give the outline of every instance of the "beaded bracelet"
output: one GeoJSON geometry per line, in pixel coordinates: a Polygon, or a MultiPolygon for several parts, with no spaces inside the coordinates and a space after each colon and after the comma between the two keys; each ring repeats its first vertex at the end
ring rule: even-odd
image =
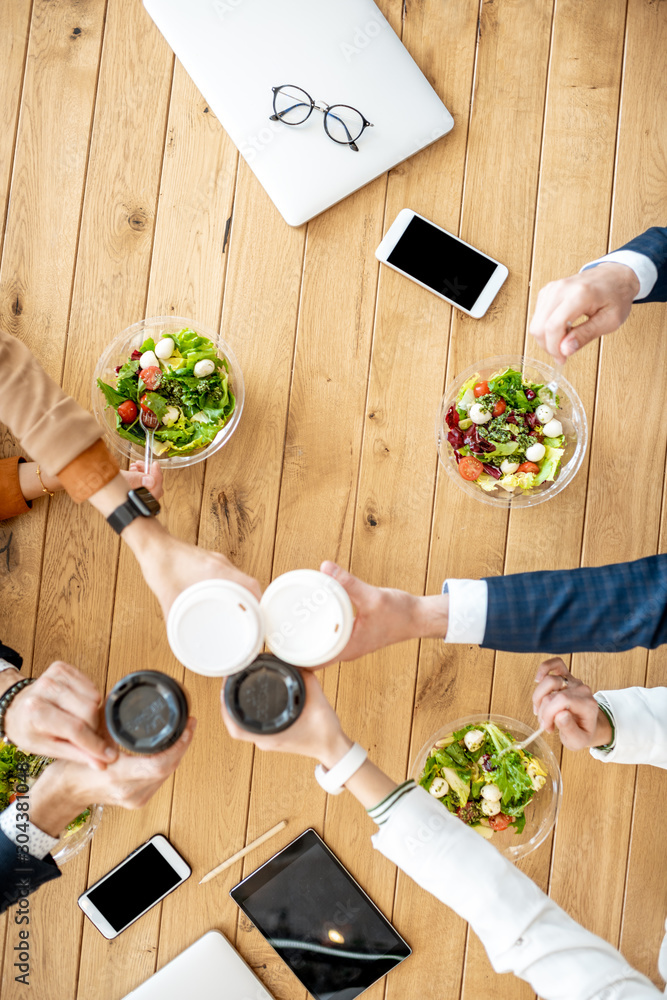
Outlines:
{"type": "Polygon", "coordinates": [[[0,739],[4,744],[14,746],[13,742],[6,736],[4,722],[6,713],[14,698],[27,686],[34,683],[35,678],[23,678],[8,689],[0,698],[0,739]]]}

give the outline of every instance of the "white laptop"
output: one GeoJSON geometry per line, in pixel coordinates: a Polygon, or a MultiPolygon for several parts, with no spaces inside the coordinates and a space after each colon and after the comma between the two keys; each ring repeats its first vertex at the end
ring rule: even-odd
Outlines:
{"type": "Polygon", "coordinates": [[[453,119],[373,0],[145,0],[143,4],[286,221],[297,227],[452,130],[453,119]],[[274,113],[272,88],[290,84],[303,89],[319,106],[343,104],[358,110],[370,124],[357,140],[358,151],[330,139],[324,129],[324,114],[315,108],[305,123],[294,126],[270,119],[274,113]]]}
{"type": "Polygon", "coordinates": [[[219,931],[211,930],[204,935],[140,986],[126,996],[124,1000],[205,1000],[274,1000],[234,948],[219,931]]]}

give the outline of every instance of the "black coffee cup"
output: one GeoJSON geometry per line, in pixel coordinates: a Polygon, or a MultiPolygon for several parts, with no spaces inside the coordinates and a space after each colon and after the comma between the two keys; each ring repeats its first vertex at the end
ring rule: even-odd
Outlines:
{"type": "Polygon", "coordinates": [[[262,653],[250,665],[227,679],[224,688],[225,704],[232,718],[243,728],[253,733],[266,735],[275,734],[285,730],[295,722],[303,710],[306,696],[305,685],[299,670],[272,654],[262,653]]]}
{"type": "Polygon", "coordinates": [[[105,707],[105,720],[109,734],[119,747],[132,754],[147,755],[157,754],[169,748],[180,738],[186,726],[188,717],[188,705],[186,696],[180,685],[171,677],[161,672],[149,670],[141,670],[128,675],[117,683],[108,696],[105,707]]]}

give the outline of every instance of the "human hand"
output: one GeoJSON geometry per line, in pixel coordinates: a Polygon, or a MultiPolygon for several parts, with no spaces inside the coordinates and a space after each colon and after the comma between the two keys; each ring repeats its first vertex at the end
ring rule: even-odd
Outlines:
{"type": "Polygon", "coordinates": [[[540,290],[534,315],[529,329],[540,345],[561,364],[581,347],[599,337],[615,330],[627,319],[640,286],[638,278],[630,267],[612,262],[605,262],[575,275],[549,283],[540,290]],[[572,330],[573,323],[584,315],[588,319],[572,330]]]}
{"type": "Polygon", "coordinates": [[[40,829],[53,836],[58,836],[68,823],[93,803],[113,805],[131,809],[143,807],[169,776],[175,771],[191,742],[197,722],[191,716],[181,737],[170,749],[153,756],[133,756],[119,754],[117,760],[102,772],[93,770],[85,765],[69,761],[57,760],[45,770],[30,791],[30,819],[40,829]]]}
{"type": "Polygon", "coordinates": [[[234,739],[254,743],[259,749],[290,753],[318,759],[328,768],[341,759],[353,744],[343,733],[340,722],[324,693],[313,671],[304,668],[301,672],[306,688],[306,699],[302,713],[288,729],[273,735],[261,735],[249,732],[238,725],[229,714],[223,699],[221,699],[223,720],[230,735],[234,739]]]}
{"type": "Polygon", "coordinates": [[[572,675],[560,657],[553,657],[540,665],[536,677],[537,686],[533,695],[533,705],[535,713],[548,732],[554,732],[554,726],[558,728],[560,739],[564,746],[572,750],[608,745],[612,738],[612,730],[608,719],[599,707],[590,688],[572,675]]]}
{"type": "Polygon", "coordinates": [[[130,489],[135,490],[141,486],[149,490],[156,500],[160,500],[164,494],[163,479],[163,474],[161,468],[157,462],[152,462],[150,475],[144,475],[145,465],[143,461],[135,461],[130,464],[129,471],[121,471],[121,474],[126,481],[130,489]]]}
{"type": "Polygon", "coordinates": [[[152,518],[136,518],[124,531],[122,536],[135,554],[147,584],[157,597],[166,620],[173,602],[183,590],[200,581],[215,579],[231,580],[245,587],[259,600],[261,591],[257,580],[239,570],[222,554],[207,550],[173,537],[152,518]]]}
{"type": "Polygon", "coordinates": [[[346,591],[356,609],[356,615],[350,640],[338,659],[345,661],[352,660],[389,645],[413,638],[436,637],[444,638],[447,631],[448,618],[447,613],[449,599],[445,596],[419,597],[397,589],[375,587],[362,581],[331,561],[324,561],[320,567],[321,571],[337,580],[346,591]]]}
{"type": "Polygon", "coordinates": [[[27,686],[15,696],[5,714],[5,731],[10,740],[25,751],[50,757],[58,757],[102,770],[118,756],[117,750],[109,746],[98,733],[98,718],[101,696],[90,680],[73,666],[57,660],[32,684],[27,686]]]}

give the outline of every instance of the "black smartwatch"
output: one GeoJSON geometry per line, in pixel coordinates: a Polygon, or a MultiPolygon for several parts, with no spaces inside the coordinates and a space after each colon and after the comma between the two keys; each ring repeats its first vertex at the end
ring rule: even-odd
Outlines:
{"type": "Polygon", "coordinates": [[[106,518],[109,524],[119,535],[136,517],[149,517],[156,516],[160,510],[160,504],[146,488],[140,487],[138,489],[129,491],[127,500],[117,508],[106,518]]]}

